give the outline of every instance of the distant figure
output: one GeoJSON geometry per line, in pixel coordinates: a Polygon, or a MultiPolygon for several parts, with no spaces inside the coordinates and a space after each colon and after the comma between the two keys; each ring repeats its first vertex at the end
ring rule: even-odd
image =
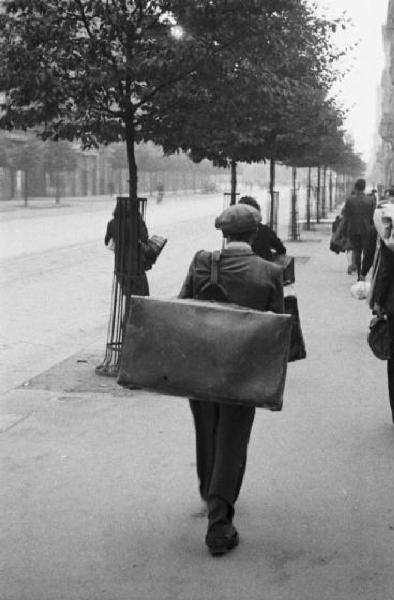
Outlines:
{"type": "Polygon", "coordinates": [[[373,224],[373,217],[375,206],[375,199],[365,194],[365,190],[366,184],[365,179],[359,179],[355,182],[354,191],[347,199],[343,211],[345,222],[345,235],[349,237],[350,244],[354,252],[354,260],[356,265],[358,281],[364,281],[366,276],[372,265],[374,252],[376,243],[376,231],[373,224]]]}
{"type": "Polygon", "coordinates": [[[377,201],[377,190],[374,188],[372,188],[368,195],[374,199],[374,205],[376,209],[377,201]]]}
{"type": "Polygon", "coordinates": [[[163,183],[158,183],[157,186],[157,204],[161,204],[162,201],[164,197],[164,187],[163,183]]]}
{"type": "MultiPolygon", "coordinates": [[[[257,228],[257,232],[253,242],[252,243],[252,248],[253,252],[262,258],[271,262],[273,262],[276,255],[281,255],[286,254],[286,248],[271,228],[267,225],[259,223],[257,228]]],[[[242,196],[237,204],[243,204],[248,205],[258,210],[261,216],[261,207],[253,196],[242,196]]]]}

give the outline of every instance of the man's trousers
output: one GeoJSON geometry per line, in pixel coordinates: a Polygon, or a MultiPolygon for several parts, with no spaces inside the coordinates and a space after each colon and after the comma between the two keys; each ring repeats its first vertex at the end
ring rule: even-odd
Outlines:
{"type": "Polygon", "coordinates": [[[255,413],[255,408],[207,401],[189,400],[194,420],[196,435],[197,472],[199,480],[201,497],[207,501],[210,496],[218,496],[227,501],[232,508],[239,494],[246,466],[247,449],[255,413]]]}
{"type": "Polygon", "coordinates": [[[368,273],[372,266],[373,262],[376,245],[376,232],[372,231],[370,234],[364,235],[350,235],[350,243],[354,253],[354,260],[357,270],[357,277],[361,276],[365,277],[368,273]]]}

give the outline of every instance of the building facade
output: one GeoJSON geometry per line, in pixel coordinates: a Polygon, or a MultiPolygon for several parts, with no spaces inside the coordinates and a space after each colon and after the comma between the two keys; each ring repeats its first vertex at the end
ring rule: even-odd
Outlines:
{"type": "Polygon", "coordinates": [[[388,8],[387,21],[382,30],[385,56],[385,64],[382,76],[380,89],[378,93],[379,103],[378,126],[378,138],[375,147],[375,152],[373,172],[372,176],[376,184],[383,186],[384,189],[394,186],[394,0],[389,0],[388,8]]]}

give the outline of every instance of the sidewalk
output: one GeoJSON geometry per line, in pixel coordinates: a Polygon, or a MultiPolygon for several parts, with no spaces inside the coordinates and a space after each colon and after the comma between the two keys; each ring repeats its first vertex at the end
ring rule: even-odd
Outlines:
{"type": "Polygon", "coordinates": [[[103,360],[103,340],[91,339],[86,351],[72,356],[5,395],[0,418],[4,464],[1,492],[5,518],[2,548],[2,600],[262,600],[391,600],[394,587],[392,552],[394,540],[394,468],[393,464],[394,432],[389,417],[385,364],[374,358],[365,344],[370,314],[365,302],[352,299],[349,290],[354,278],[346,275],[346,258],[329,252],[329,225],[321,224],[312,232],[301,232],[302,242],[287,242],[288,253],[296,256],[296,285],[308,359],[289,365],[283,413],[257,411],[245,481],[236,515],[241,537],[240,547],[223,559],[211,559],[203,544],[206,522],[196,515],[199,508],[194,461],[194,432],[186,400],[121,389],[113,379],[96,376],[93,368],[103,360]]]}

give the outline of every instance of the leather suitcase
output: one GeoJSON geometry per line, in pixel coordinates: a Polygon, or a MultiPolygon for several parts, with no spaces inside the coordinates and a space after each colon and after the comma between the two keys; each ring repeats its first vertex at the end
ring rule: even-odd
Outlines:
{"type": "Polygon", "coordinates": [[[124,340],[118,381],[120,385],[134,385],[167,394],[210,401],[229,402],[279,411],[282,407],[290,340],[291,316],[258,311],[231,304],[224,304],[194,300],[166,299],[132,296],[130,313],[124,340]]]}

